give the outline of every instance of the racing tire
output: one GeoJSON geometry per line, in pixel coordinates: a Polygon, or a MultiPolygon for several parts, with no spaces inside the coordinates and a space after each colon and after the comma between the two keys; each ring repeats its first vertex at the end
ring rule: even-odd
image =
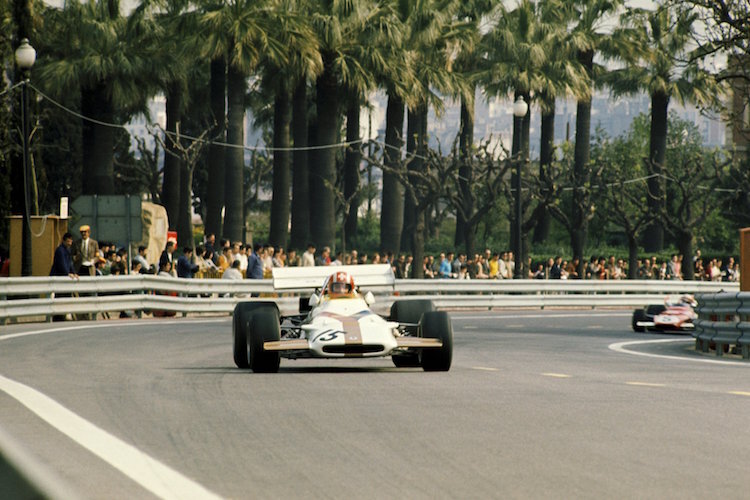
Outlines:
{"type": "Polygon", "coordinates": [[[643,326],[637,326],[637,322],[641,321],[645,321],[647,319],[646,314],[644,309],[637,309],[633,312],[632,321],[632,329],[636,332],[640,333],[645,332],[646,328],[643,326]]]}
{"type": "MultiPolygon", "coordinates": [[[[413,299],[411,300],[398,300],[392,304],[390,312],[390,319],[397,322],[418,324],[425,313],[435,311],[434,303],[428,299],[413,299]]],[[[418,352],[413,351],[400,354],[395,354],[391,357],[394,364],[397,368],[407,368],[420,367],[421,363],[418,352]]],[[[418,335],[418,327],[411,327],[406,329],[410,335],[418,335]]]]}
{"type": "Polygon", "coordinates": [[[249,364],[253,372],[260,373],[277,373],[280,365],[280,354],[276,351],[264,351],[264,342],[280,340],[280,325],[278,309],[271,309],[267,309],[255,312],[252,316],[250,333],[247,339],[247,345],[249,364]]]}
{"type": "Polygon", "coordinates": [[[425,371],[447,371],[451,368],[453,347],[453,336],[452,325],[449,314],[444,311],[432,311],[424,313],[420,322],[421,337],[425,338],[435,338],[442,341],[442,348],[426,348],[422,350],[421,357],[421,365],[425,371]]]}
{"type": "Polygon", "coordinates": [[[434,303],[428,299],[397,300],[391,305],[390,316],[390,320],[406,323],[412,323],[416,324],[420,322],[422,315],[427,312],[435,311],[434,303]]]}
{"type": "Polygon", "coordinates": [[[236,366],[243,369],[250,368],[248,341],[252,316],[257,312],[264,310],[274,310],[278,315],[278,308],[276,304],[272,302],[239,302],[235,308],[233,314],[233,355],[236,366]]]}
{"type": "Polygon", "coordinates": [[[651,304],[653,305],[648,305],[645,310],[645,315],[653,317],[659,314],[660,314],[666,310],[666,306],[663,304],[651,304]]]}

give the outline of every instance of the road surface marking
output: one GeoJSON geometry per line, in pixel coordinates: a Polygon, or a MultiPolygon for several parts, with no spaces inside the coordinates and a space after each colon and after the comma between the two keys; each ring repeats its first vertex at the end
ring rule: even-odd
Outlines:
{"type": "Polygon", "coordinates": [[[571,378],[571,375],[556,373],[542,373],[541,375],[548,377],[557,378],[571,378]]]}
{"type": "Polygon", "coordinates": [[[541,319],[568,318],[611,317],[631,317],[633,313],[615,313],[604,312],[600,313],[589,313],[537,314],[523,315],[515,314],[511,315],[505,314],[501,314],[490,316],[476,316],[464,315],[460,313],[452,314],[451,319],[452,321],[461,320],[484,320],[507,319],[541,319]]]}
{"type": "MultiPolygon", "coordinates": [[[[0,375],[0,390],[12,397],[50,425],[89,451],[114,467],[157,497],[176,500],[185,498],[206,499],[219,499],[220,497],[199,484],[133,446],[112,435],[76,414],[44,394],[30,387],[0,375]]],[[[26,336],[79,329],[112,328],[112,324],[105,325],[84,325],[49,329],[2,336],[0,341],[26,336]]],[[[118,324],[117,326],[144,326],[143,322],[118,324]]],[[[168,324],[161,321],[157,324],[168,324]]],[[[170,323],[181,323],[174,321],[170,323]]]]}
{"type": "Polygon", "coordinates": [[[496,372],[500,370],[496,368],[486,367],[473,367],[474,370],[485,371],[496,372]]]}
{"type": "Polygon", "coordinates": [[[674,360],[678,360],[714,364],[741,366],[746,367],[750,367],[750,363],[724,360],[710,359],[696,356],[694,357],[666,355],[647,353],[626,349],[630,346],[637,345],[657,344],[673,342],[682,342],[684,343],[693,342],[693,338],[689,339],[662,339],[646,341],[633,341],[614,343],[608,346],[610,350],[620,353],[625,354],[647,357],[674,360]]]}
{"type": "Polygon", "coordinates": [[[626,382],[626,385],[634,386],[649,387],[665,387],[665,384],[653,383],[642,382],[632,381],[628,381],[630,382],[626,382]]]}
{"type": "Polygon", "coordinates": [[[731,391],[727,393],[729,394],[742,396],[746,396],[750,397],[750,392],[740,391],[731,391]]]}

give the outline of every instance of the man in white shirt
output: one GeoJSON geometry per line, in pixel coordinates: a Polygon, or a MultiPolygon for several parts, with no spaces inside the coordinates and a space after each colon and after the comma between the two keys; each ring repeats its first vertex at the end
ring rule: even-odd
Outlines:
{"type": "Polygon", "coordinates": [[[239,267],[240,272],[246,272],[248,262],[246,253],[244,245],[238,241],[233,244],[233,248],[232,252],[233,256],[232,264],[236,261],[240,261],[239,267]]]}
{"type": "Polygon", "coordinates": [[[222,279],[242,280],[243,278],[242,274],[240,270],[240,260],[234,260],[229,268],[225,270],[222,275],[222,279]]]}
{"type": "Polygon", "coordinates": [[[307,245],[307,250],[303,253],[301,265],[304,267],[315,267],[315,246],[311,243],[307,245]]]}

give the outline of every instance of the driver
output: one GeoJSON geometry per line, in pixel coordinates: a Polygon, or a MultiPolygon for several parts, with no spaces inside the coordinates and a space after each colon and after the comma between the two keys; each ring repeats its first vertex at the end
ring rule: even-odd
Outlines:
{"type": "Polygon", "coordinates": [[[345,297],[350,297],[355,295],[355,288],[353,276],[345,272],[338,272],[333,274],[328,278],[326,287],[324,291],[327,294],[332,298],[345,297]]]}

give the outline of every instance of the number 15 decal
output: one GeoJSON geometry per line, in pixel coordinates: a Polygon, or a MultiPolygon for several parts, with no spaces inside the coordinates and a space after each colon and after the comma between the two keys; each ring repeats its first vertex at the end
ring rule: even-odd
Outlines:
{"type": "Polygon", "coordinates": [[[327,332],[320,334],[316,340],[318,340],[322,342],[326,342],[334,340],[339,336],[339,332],[335,332],[331,331],[333,332],[327,332]]]}

